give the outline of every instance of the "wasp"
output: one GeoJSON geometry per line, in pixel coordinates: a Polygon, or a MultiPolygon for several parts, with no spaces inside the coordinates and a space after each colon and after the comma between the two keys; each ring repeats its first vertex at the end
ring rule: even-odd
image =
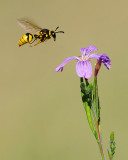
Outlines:
{"type": "Polygon", "coordinates": [[[60,33],[64,33],[64,31],[59,31],[57,32],[57,29],[60,27],[58,27],[53,31],[52,31],[48,29],[43,29],[32,23],[26,20],[18,20],[18,24],[24,29],[28,32],[28,33],[22,35],[22,36],[19,41],[18,45],[19,47],[27,43],[34,45],[30,45],[30,47],[36,46],[36,45],[40,43],[45,42],[49,39],[51,39],[53,36],[54,42],[56,39],[56,33],[60,33]],[[30,32],[36,32],[36,34],[29,33],[30,32]],[[38,41],[36,42],[38,43],[33,44],[35,42],[35,41],[38,41]]]}

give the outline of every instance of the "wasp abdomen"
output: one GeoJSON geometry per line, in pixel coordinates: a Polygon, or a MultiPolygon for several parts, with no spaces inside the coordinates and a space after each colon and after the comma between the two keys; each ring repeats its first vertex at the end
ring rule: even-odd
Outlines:
{"type": "Polygon", "coordinates": [[[18,46],[19,44],[19,47],[27,43],[30,43],[32,40],[34,36],[30,33],[28,33],[24,34],[20,39],[19,42],[18,46]]]}

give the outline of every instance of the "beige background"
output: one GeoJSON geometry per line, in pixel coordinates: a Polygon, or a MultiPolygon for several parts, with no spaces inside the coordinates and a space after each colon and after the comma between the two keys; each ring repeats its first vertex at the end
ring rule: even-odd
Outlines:
{"type": "MultiPolygon", "coordinates": [[[[72,61],[65,67],[63,72],[56,73],[55,68],[66,58],[70,56],[80,56],[80,47],[86,47],[89,45],[94,45],[99,49],[98,53],[104,53],[108,54],[112,61],[111,69],[109,72],[103,65],[100,71],[98,79],[100,99],[101,103],[101,124],[102,136],[105,153],[107,158],[107,149],[109,145],[109,135],[111,131],[115,131],[115,135],[117,146],[115,159],[128,159],[128,124],[128,108],[127,104],[128,96],[127,90],[128,74],[127,68],[128,50],[128,0],[119,1],[115,0],[78,0],[80,1],[68,0],[37,0],[33,1],[19,0],[1,0],[0,5],[0,160],[90,160],[97,160],[101,159],[97,144],[90,130],[81,100],[79,84],[79,78],[76,74],[75,67],[76,62],[72,61]],[[27,33],[17,25],[17,19],[27,17],[43,28],[54,29],[59,25],[61,30],[65,30],[65,34],[58,34],[56,42],[50,40],[46,43],[30,48],[28,44],[19,48],[17,44],[22,34],[27,33]]],[[[95,62],[93,59],[93,67],[95,62]]]]}

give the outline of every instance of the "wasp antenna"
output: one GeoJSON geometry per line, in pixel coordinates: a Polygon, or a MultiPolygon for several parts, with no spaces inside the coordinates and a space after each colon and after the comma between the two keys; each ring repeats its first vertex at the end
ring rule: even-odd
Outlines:
{"type": "Polygon", "coordinates": [[[60,26],[56,27],[55,31],[59,28],[59,27],[60,26]]]}
{"type": "Polygon", "coordinates": [[[54,32],[57,33],[64,33],[64,31],[57,31],[59,32],[54,32]]]}

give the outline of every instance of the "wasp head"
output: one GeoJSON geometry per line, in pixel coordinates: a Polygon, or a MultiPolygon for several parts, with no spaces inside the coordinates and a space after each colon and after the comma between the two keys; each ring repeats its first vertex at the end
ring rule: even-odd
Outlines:
{"type": "Polygon", "coordinates": [[[56,33],[63,33],[65,32],[61,31],[56,32],[56,31],[59,27],[58,26],[55,30],[55,31],[51,31],[52,37],[53,37],[55,42],[56,39],[56,33]]]}
{"type": "Polygon", "coordinates": [[[56,35],[55,31],[51,31],[51,34],[54,39],[55,42],[56,39],[56,35]]]}

